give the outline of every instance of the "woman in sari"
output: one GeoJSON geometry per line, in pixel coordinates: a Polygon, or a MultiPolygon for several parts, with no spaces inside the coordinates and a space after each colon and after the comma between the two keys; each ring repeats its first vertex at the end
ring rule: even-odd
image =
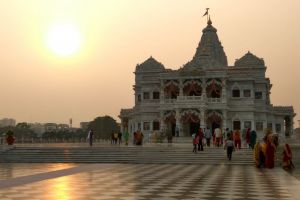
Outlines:
{"type": "Polygon", "coordinates": [[[274,164],[275,156],[276,147],[273,142],[273,135],[271,134],[270,133],[267,137],[266,152],[265,167],[268,168],[274,168],[274,164]]]}
{"type": "Polygon", "coordinates": [[[283,168],[286,169],[291,169],[293,167],[292,160],[292,152],[289,145],[286,142],[284,146],[283,157],[283,168]]]}
{"type": "Polygon", "coordinates": [[[259,168],[261,165],[260,152],[261,154],[261,145],[259,141],[255,144],[254,148],[254,152],[253,154],[255,166],[259,168]]]}
{"type": "Polygon", "coordinates": [[[247,128],[245,137],[246,143],[246,148],[250,148],[250,128],[247,128]]]}
{"type": "Polygon", "coordinates": [[[257,135],[255,131],[253,129],[250,134],[250,146],[253,150],[256,141],[257,135]]]}

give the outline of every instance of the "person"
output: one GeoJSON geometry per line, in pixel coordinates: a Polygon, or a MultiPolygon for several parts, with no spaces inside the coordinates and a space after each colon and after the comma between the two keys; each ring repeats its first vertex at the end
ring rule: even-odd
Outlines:
{"type": "Polygon", "coordinates": [[[247,128],[245,138],[246,144],[246,148],[250,148],[250,128],[247,128]]]}
{"type": "Polygon", "coordinates": [[[194,144],[193,152],[197,153],[197,146],[199,143],[199,135],[196,135],[196,133],[194,138],[193,136],[193,146],[194,144]]]}
{"type": "Polygon", "coordinates": [[[203,140],[204,136],[203,129],[201,128],[199,128],[198,134],[199,138],[198,147],[198,151],[203,151],[204,150],[203,147],[203,140]]]}
{"type": "Polygon", "coordinates": [[[258,140],[254,147],[253,155],[255,166],[259,168],[263,165],[264,162],[261,162],[260,155],[262,151],[261,149],[261,145],[259,141],[258,140]]]}
{"type": "Polygon", "coordinates": [[[220,147],[221,143],[222,136],[221,129],[220,128],[216,128],[214,132],[216,133],[214,133],[216,140],[216,146],[219,147],[220,147]]]}
{"type": "Polygon", "coordinates": [[[93,140],[94,134],[92,128],[88,133],[87,140],[88,138],[89,144],[91,147],[93,144],[93,140]]]}
{"type": "Polygon", "coordinates": [[[209,148],[210,146],[210,142],[212,135],[210,130],[207,126],[207,130],[206,128],[205,133],[206,143],[209,148]]]}
{"type": "Polygon", "coordinates": [[[275,156],[276,147],[273,141],[273,134],[269,134],[267,137],[266,150],[265,166],[266,168],[270,168],[268,169],[274,168],[274,164],[275,156]]]}
{"type": "Polygon", "coordinates": [[[256,141],[257,135],[255,131],[253,129],[250,134],[250,146],[253,150],[256,141]]]}
{"type": "Polygon", "coordinates": [[[120,132],[119,131],[118,136],[119,145],[122,144],[122,133],[120,132]]]}
{"type": "Polygon", "coordinates": [[[241,138],[240,131],[239,130],[235,130],[234,133],[234,142],[235,148],[241,149],[241,138]]]}
{"type": "Polygon", "coordinates": [[[128,145],[129,135],[128,131],[126,129],[124,133],[125,145],[128,145]]]}
{"type": "Polygon", "coordinates": [[[225,149],[227,149],[227,157],[230,162],[232,158],[232,153],[234,150],[234,145],[233,141],[231,137],[229,137],[225,142],[224,150],[225,149]]]}
{"type": "Polygon", "coordinates": [[[137,134],[136,130],[133,134],[133,144],[136,145],[137,141],[137,134]]]}
{"type": "Polygon", "coordinates": [[[113,135],[114,137],[113,142],[114,140],[114,144],[117,144],[118,136],[119,135],[116,131],[113,135]]]}
{"type": "Polygon", "coordinates": [[[290,147],[289,144],[285,143],[283,153],[283,168],[286,169],[290,169],[294,168],[294,166],[292,162],[292,152],[290,147]]]}
{"type": "Polygon", "coordinates": [[[114,144],[114,132],[112,130],[111,135],[111,144],[114,144]]]}

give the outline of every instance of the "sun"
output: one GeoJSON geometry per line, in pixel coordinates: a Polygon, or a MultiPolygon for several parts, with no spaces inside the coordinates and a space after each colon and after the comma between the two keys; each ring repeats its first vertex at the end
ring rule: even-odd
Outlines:
{"type": "Polygon", "coordinates": [[[47,33],[46,40],[48,48],[49,48],[56,54],[60,56],[70,56],[74,54],[79,51],[81,44],[81,36],[79,30],[73,24],[69,23],[56,23],[51,26],[50,27],[47,33]]]}

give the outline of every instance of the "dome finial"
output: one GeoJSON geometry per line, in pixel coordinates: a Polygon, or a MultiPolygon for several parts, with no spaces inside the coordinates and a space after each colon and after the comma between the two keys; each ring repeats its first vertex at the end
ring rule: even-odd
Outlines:
{"type": "Polygon", "coordinates": [[[210,18],[210,15],[209,15],[207,23],[208,25],[212,25],[212,22],[210,18]]]}

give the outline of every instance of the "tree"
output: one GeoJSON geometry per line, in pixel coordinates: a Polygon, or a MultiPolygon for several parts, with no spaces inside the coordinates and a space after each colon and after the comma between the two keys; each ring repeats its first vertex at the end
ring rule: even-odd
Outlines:
{"type": "Polygon", "coordinates": [[[120,129],[116,121],[116,120],[109,116],[105,116],[103,117],[99,117],[95,118],[92,122],[89,123],[88,128],[93,130],[96,138],[106,139],[110,139],[112,131],[113,132],[119,132],[120,130],[120,129]]]}

